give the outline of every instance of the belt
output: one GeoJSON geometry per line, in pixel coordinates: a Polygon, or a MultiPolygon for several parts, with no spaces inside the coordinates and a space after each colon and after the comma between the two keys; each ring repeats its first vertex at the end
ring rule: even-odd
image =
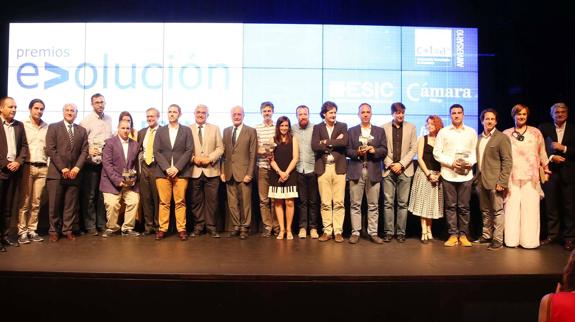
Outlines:
{"type": "Polygon", "coordinates": [[[28,164],[32,166],[39,167],[46,167],[47,165],[47,163],[41,162],[25,162],[25,164],[28,164]]]}

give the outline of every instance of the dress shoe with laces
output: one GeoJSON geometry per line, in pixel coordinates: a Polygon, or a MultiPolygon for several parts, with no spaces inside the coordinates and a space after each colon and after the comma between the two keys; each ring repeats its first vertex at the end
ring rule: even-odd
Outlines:
{"type": "Polygon", "coordinates": [[[161,231],[157,231],[155,236],[155,240],[163,240],[165,237],[165,232],[161,231]]]}
{"type": "Polygon", "coordinates": [[[370,235],[369,237],[370,241],[376,244],[382,244],[384,243],[383,239],[376,235],[370,235]]]}
{"type": "Polygon", "coordinates": [[[339,233],[335,235],[335,242],[340,243],[341,243],[345,240],[344,239],[340,233],[339,233]]]}
{"type": "Polygon", "coordinates": [[[323,233],[321,237],[320,236],[318,240],[321,242],[324,242],[329,240],[333,238],[331,234],[328,235],[327,233],[323,233]]]}
{"type": "Polygon", "coordinates": [[[546,238],[540,242],[540,245],[547,245],[555,243],[556,241],[555,239],[548,237],[546,238]]]}
{"type": "Polygon", "coordinates": [[[575,241],[573,240],[566,240],[563,246],[565,250],[569,251],[573,251],[571,250],[575,249],[575,241]]]}
{"type": "Polygon", "coordinates": [[[350,236],[349,241],[350,244],[356,244],[358,243],[360,238],[359,239],[359,235],[354,235],[354,234],[350,236]]]}
{"type": "Polygon", "coordinates": [[[178,237],[180,241],[187,241],[188,239],[188,235],[186,231],[182,231],[178,232],[178,237]]]}

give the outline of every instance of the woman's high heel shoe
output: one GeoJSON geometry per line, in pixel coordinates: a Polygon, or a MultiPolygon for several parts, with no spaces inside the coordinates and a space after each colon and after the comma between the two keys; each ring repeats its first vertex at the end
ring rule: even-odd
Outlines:
{"type": "Polygon", "coordinates": [[[276,239],[278,240],[282,240],[284,238],[285,232],[286,231],[280,231],[277,236],[276,239]]]}
{"type": "Polygon", "coordinates": [[[291,231],[288,231],[286,236],[287,240],[293,240],[293,235],[291,231]]]}

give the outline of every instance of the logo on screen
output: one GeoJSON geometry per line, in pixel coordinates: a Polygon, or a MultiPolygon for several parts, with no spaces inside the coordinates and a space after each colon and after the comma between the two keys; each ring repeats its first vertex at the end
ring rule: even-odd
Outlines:
{"type": "Polygon", "coordinates": [[[450,66],[452,55],[452,31],[449,29],[432,29],[427,28],[423,29],[414,29],[414,44],[415,42],[414,50],[415,50],[414,54],[416,58],[416,64],[420,65],[443,66],[450,66]]]}
{"type": "Polygon", "coordinates": [[[406,88],[406,94],[409,99],[414,102],[419,102],[422,98],[426,99],[430,102],[439,103],[443,102],[444,99],[472,99],[472,93],[471,88],[461,87],[430,87],[427,82],[419,83],[420,82],[415,82],[409,84],[406,88]]]}
{"type": "Polygon", "coordinates": [[[329,81],[328,88],[328,94],[331,99],[348,99],[352,100],[359,99],[369,99],[378,102],[388,102],[395,96],[395,89],[393,83],[389,81],[329,81]]]}

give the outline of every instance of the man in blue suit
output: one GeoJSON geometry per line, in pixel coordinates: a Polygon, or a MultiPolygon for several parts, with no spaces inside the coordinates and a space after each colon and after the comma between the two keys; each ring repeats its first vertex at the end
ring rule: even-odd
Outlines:
{"type": "Polygon", "coordinates": [[[106,230],[101,236],[107,238],[121,230],[122,235],[135,236],[140,235],[134,229],[139,200],[138,185],[136,185],[136,171],[138,159],[139,144],[129,137],[131,130],[131,126],[129,121],[120,121],[117,135],[106,140],[102,155],[102,162],[103,168],[99,186],[100,190],[103,194],[107,221],[106,230]],[[118,224],[118,216],[123,201],[125,208],[124,221],[121,227],[118,224]]]}
{"type": "Polygon", "coordinates": [[[367,103],[362,103],[358,108],[358,115],[362,123],[353,127],[348,130],[348,136],[347,155],[349,159],[347,176],[349,181],[350,187],[351,214],[352,234],[348,243],[355,244],[359,242],[362,220],[361,207],[364,193],[366,195],[368,210],[367,214],[368,222],[367,232],[371,241],[378,244],[382,244],[383,240],[377,235],[378,229],[380,183],[382,179],[382,162],[387,153],[387,145],[385,133],[383,129],[371,124],[372,110],[371,106],[367,103]]]}

